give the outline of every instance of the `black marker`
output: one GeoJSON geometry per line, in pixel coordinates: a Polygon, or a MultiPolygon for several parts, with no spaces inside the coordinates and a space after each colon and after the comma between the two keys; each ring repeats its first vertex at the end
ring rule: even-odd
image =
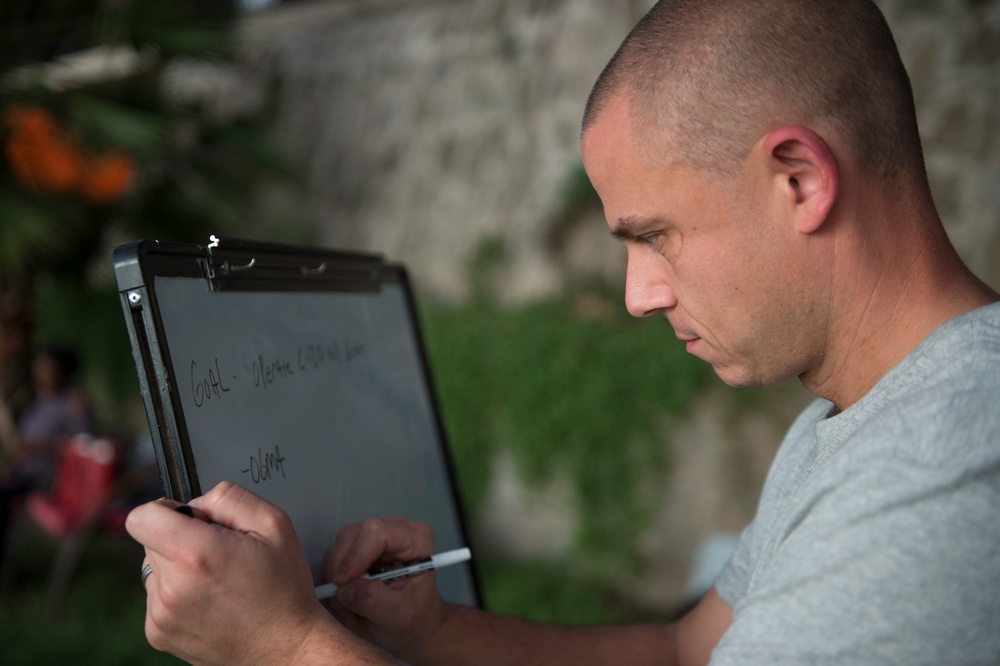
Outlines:
{"type": "MultiPolygon", "coordinates": [[[[387,583],[391,581],[412,576],[443,567],[471,560],[471,552],[467,547],[437,554],[431,557],[400,567],[376,573],[362,575],[362,579],[381,580],[387,583]]],[[[316,594],[319,599],[324,599],[332,597],[336,594],[337,586],[332,583],[316,586],[316,594]]]]}

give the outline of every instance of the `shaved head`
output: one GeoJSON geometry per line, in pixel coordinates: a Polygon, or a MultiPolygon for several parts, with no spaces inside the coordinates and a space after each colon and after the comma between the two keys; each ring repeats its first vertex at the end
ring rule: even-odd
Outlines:
{"type": "Polygon", "coordinates": [[[586,107],[582,128],[585,133],[611,101],[621,95],[630,97],[633,128],[644,140],[647,160],[733,173],[756,141],[770,130],[785,125],[802,124],[822,133],[840,155],[853,161],[863,174],[888,182],[925,176],[909,80],[884,17],[871,0],[660,0],[633,29],[595,83],[586,107]]]}

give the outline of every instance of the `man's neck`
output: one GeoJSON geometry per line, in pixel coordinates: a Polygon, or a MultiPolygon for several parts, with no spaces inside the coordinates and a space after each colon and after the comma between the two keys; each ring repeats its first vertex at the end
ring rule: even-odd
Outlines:
{"type": "Polygon", "coordinates": [[[800,378],[813,394],[832,400],[842,412],[860,399],[887,373],[942,324],[958,316],[1000,299],[999,295],[974,276],[958,257],[939,226],[930,225],[926,234],[903,246],[898,239],[915,236],[911,227],[909,233],[873,239],[869,236],[858,246],[847,250],[848,259],[837,277],[840,281],[834,292],[842,297],[834,305],[835,317],[831,320],[830,343],[820,367],[800,378]]]}

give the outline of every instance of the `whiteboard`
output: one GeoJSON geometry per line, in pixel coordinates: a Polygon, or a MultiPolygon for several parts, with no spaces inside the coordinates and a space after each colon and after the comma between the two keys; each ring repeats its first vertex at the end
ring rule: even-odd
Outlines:
{"type": "MultiPolygon", "coordinates": [[[[438,552],[467,546],[462,519],[406,281],[398,268],[385,272],[396,276],[367,291],[296,290],[296,279],[287,284],[271,281],[246,290],[221,290],[205,276],[147,275],[145,302],[155,313],[156,345],[145,344],[161,356],[162,366],[156,368],[168,385],[171,409],[185,453],[181,472],[202,492],[225,480],[235,482],[285,510],[292,519],[316,581],[335,534],[343,526],[369,518],[399,515],[428,523],[434,530],[438,552]]],[[[472,566],[460,565],[437,571],[438,583],[445,600],[479,605],[472,566]]],[[[123,303],[135,323],[135,304],[127,301],[135,286],[123,290],[123,303]]],[[[140,335],[133,335],[133,346],[144,346],[140,335]]],[[[264,253],[259,247],[254,254],[259,262],[264,253]]],[[[152,419],[165,419],[153,408],[152,419]]],[[[163,423],[151,423],[151,427],[163,430],[163,423]]]]}

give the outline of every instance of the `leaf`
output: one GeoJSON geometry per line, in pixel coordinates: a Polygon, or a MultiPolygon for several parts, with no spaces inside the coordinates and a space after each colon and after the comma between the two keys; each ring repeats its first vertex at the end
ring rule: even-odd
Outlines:
{"type": "Polygon", "coordinates": [[[235,41],[225,22],[211,20],[206,17],[207,11],[204,6],[200,8],[201,15],[196,15],[192,8],[198,5],[188,5],[186,13],[184,5],[173,0],[144,0],[130,4],[127,9],[129,34],[127,39],[137,46],[154,44],[165,57],[187,56],[232,59],[236,52],[235,41]]]}
{"type": "Polygon", "coordinates": [[[146,157],[154,155],[161,150],[169,134],[170,120],[114,100],[80,92],[70,96],[67,105],[67,114],[73,127],[93,145],[123,149],[137,157],[146,157]]]}
{"type": "Polygon", "coordinates": [[[287,179],[295,177],[297,173],[275,148],[272,136],[262,128],[255,125],[242,123],[236,123],[219,128],[219,141],[229,149],[244,157],[257,168],[267,171],[271,175],[287,179]]]}
{"type": "Polygon", "coordinates": [[[36,0],[3,0],[0,4],[0,73],[26,65],[44,61],[50,61],[68,52],[89,47],[92,43],[91,19],[99,0],[47,0],[43,3],[36,0]]]}
{"type": "Polygon", "coordinates": [[[14,279],[27,269],[47,260],[52,261],[72,245],[76,225],[66,220],[73,220],[77,217],[56,215],[50,208],[28,198],[11,192],[0,192],[0,219],[4,220],[0,228],[0,281],[14,279]]]}

